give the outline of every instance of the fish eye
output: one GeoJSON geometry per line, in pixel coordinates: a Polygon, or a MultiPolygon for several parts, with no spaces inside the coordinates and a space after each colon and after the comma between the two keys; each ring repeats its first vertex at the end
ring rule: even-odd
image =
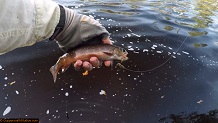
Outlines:
{"type": "Polygon", "coordinates": [[[123,54],[124,53],[126,53],[128,52],[124,49],[122,49],[123,54]]]}

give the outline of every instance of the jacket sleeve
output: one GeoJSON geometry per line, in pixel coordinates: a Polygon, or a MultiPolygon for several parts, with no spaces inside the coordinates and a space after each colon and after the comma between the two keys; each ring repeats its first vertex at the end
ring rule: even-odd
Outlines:
{"type": "Polygon", "coordinates": [[[64,28],[62,32],[60,32],[56,38],[57,43],[62,50],[66,52],[68,52],[77,46],[81,44],[83,44],[87,42],[87,41],[96,37],[102,37],[100,36],[107,37],[109,36],[109,33],[103,25],[98,21],[91,17],[81,14],[80,14],[74,10],[70,9],[65,7],[66,19],[64,28]]]}
{"type": "Polygon", "coordinates": [[[16,48],[26,46],[32,45],[37,42],[41,41],[50,37],[53,33],[57,24],[58,24],[60,17],[60,10],[58,4],[50,0],[0,0],[0,50],[0,54],[3,54],[16,48]]]}

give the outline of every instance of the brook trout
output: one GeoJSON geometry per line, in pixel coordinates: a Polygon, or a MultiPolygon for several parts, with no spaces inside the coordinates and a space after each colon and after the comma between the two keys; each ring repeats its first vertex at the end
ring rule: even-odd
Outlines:
{"type": "Polygon", "coordinates": [[[75,63],[78,60],[85,61],[89,61],[91,57],[96,57],[101,61],[103,61],[108,60],[106,61],[118,60],[123,61],[128,60],[127,54],[129,53],[124,49],[120,47],[114,45],[104,44],[100,44],[98,45],[89,45],[81,47],[71,51],[68,53],[66,53],[59,58],[55,65],[50,68],[50,72],[51,72],[53,76],[54,82],[56,82],[57,76],[57,75],[61,69],[62,73],[66,71],[68,67],[75,63]]]}

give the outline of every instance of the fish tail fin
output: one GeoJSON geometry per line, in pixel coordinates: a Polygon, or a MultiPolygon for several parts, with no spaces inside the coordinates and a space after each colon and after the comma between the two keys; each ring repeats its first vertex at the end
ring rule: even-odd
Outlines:
{"type": "Polygon", "coordinates": [[[57,77],[58,71],[56,69],[56,65],[52,66],[50,69],[51,74],[52,72],[54,82],[55,84],[57,77]]]}

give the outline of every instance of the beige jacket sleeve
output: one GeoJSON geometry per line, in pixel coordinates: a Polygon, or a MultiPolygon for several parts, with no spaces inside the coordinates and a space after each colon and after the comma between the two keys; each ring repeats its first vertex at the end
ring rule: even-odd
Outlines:
{"type": "Polygon", "coordinates": [[[41,41],[50,37],[53,33],[57,24],[58,24],[60,17],[60,10],[58,4],[50,0],[0,0],[0,55],[19,47],[27,46],[32,45],[37,42],[41,41]]]}

